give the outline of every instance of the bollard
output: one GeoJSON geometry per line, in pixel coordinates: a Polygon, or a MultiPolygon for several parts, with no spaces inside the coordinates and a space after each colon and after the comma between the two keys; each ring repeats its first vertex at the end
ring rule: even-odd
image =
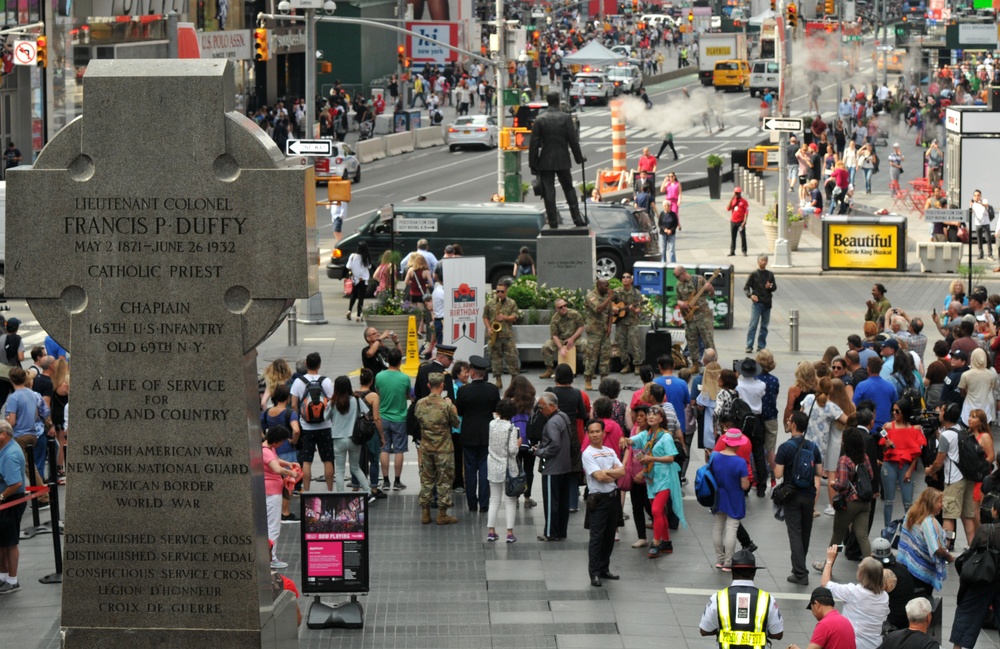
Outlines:
{"type": "Polygon", "coordinates": [[[798,352],[799,348],[799,310],[795,309],[791,309],[789,312],[789,325],[790,329],[789,342],[789,352],[798,352]]]}
{"type": "Polygon", "coordinates": [[[286,318],[287,326],[288,324],[288,346],[293,347],[297,346],[297,308],[293,305],[290,309],[286,318]]]}
{"type": "Polygon", "coordinates": [[[767,187],[766,178],[763,176],[761,176],[760,183],[760,197],[759,201],[762,205],[766,205],[767,201],[767,187]]]}

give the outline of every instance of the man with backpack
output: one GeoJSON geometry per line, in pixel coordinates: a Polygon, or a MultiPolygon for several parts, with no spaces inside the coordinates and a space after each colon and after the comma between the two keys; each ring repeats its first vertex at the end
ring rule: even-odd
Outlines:
{"type": "Polygon", "coordinates": [[[939,419],[942,427],[938,439],[938,452],[934,463],[925,469],[925,474],[930,477],[943,468],[944,490],[942,515],[944,528],[949,540],[949,550],[953,548],[956,530],[956,519],[961,518],[969,545],[975,533],[975,519],[976,505],[973,499],[974,484],[990,473],[981,447],[972,434],[961,423],[961,406],[952,402],[939,406],[939,419]],[[983,462],[976,462],[980,456],[983,462]],[[984,463],[986,473],[982,474],[984,463]]]}
{"type": "Polygon", "coordinates": [[[740,399],[733,403],[733,414],[739,416],[734,423],[751,442],[756,493],[758,497],[765,497],[768,471],[764,446],[765,436],[765,425],[761,416],[764,396],[767,386],[755,377],[761,373],[760,365],[752,358],[746,357],[739,366],[739,376],[736,389],[740,399]],[[737,411],[737,401],[743,402],[744,406],[737,411]]]}
{"type": "Polygon", "coordinates": [[[296,378],[291,387],[292,407],[299,415],[299,423],[301,430],[301,446],[298,457],[303,470],[302,487],[308,493],[312,476],[311,465],[315,452],[319,451],[320,459],[324,466],[325,481],[329,491],[333,491],[334,479],[334,456],[330,422],[325,417],[327,405],[333,394],[333,382],[328,378],[319,374],[322,359],[318,353],[314,352],[306,356],[306,375],[296,378]]]}
{"type": "Polygon", "coordinates": [[[803,437],[808,424],[808,415],[796,410],[788,419],[785,426],[792,438],[780,445],[776,453],[774,472],[775,478],[791,485],[793,492],[783,503],[785,520],[791,551],[792,573],[786,581],[800,585],[808,585],[808,570],[806,560],[813,523],[813,510],[822,472],[822,456],[817,445],[803,437]]]}

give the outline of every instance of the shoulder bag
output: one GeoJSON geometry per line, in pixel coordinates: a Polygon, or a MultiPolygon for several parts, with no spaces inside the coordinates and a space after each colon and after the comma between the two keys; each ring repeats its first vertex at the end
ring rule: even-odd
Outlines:
{"type": "Polygon", "coordinates": [[[956,568],[959,572],[961,582],[968,585],[991,584],[995,582],[997,575],[997,550],[991,547],[991,538],[993,534],[993,524],[990,524],[985,547],[970,548],[963,553],[964,559],[961,563],[956,560],[956,568]]]}
{"type": "MultiPolygon", "coordinates": [[[[505,467],[506,476],[505,479],[505,495],[511,498],[517,498],[526,492],[526,475],[523,469],[522,461],[519,454],[515,459],[517,470],[517,474],[512,476],[509,467],[510,459],[507,457],[505,467]]],[[[507,456],[507,451],[510,447],[511,437],[516,431],[516,427],[511,423],[504,455],[507,456]]]]}
{"type": "Polygon", "coordinates": [[[356,395],[356,416],[353,430],[350,440],[355,444],[361,446],[366,445],[374,436],[377,431],[373,416],[370,409],[366,412],[362,414],[360,400],[356,395]]]}

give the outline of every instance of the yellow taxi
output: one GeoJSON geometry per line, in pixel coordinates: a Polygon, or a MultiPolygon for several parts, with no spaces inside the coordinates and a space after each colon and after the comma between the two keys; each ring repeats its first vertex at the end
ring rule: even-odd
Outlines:
{"type": "Polygon", "coordinates": [[[724,89],[735,89],[742,92],[749,87],[750,77],[750,68],[747,60],[736,59],[731,60],[720,60],[715,63],[713,74],[713,84],[717,90],[724,89]]]}

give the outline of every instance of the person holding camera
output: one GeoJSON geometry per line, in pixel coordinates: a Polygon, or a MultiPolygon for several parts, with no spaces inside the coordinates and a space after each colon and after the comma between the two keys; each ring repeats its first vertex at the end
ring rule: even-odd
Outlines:
{"type": "Polygon", "coordinates": [[[832,570],[839,552],[843,550],[843,545],[832,545],[827,548],[826,558],[820,584],[829,590],[833,597],[844,602],[843,615],[854,628],[856,649],[875,649],[882,643],[882,626],[889,613],[889,596],[884,587],[882,563],[867,555],[859,564],[856,575],[858,584],[842,584],[832,581],[832,570]]]}

